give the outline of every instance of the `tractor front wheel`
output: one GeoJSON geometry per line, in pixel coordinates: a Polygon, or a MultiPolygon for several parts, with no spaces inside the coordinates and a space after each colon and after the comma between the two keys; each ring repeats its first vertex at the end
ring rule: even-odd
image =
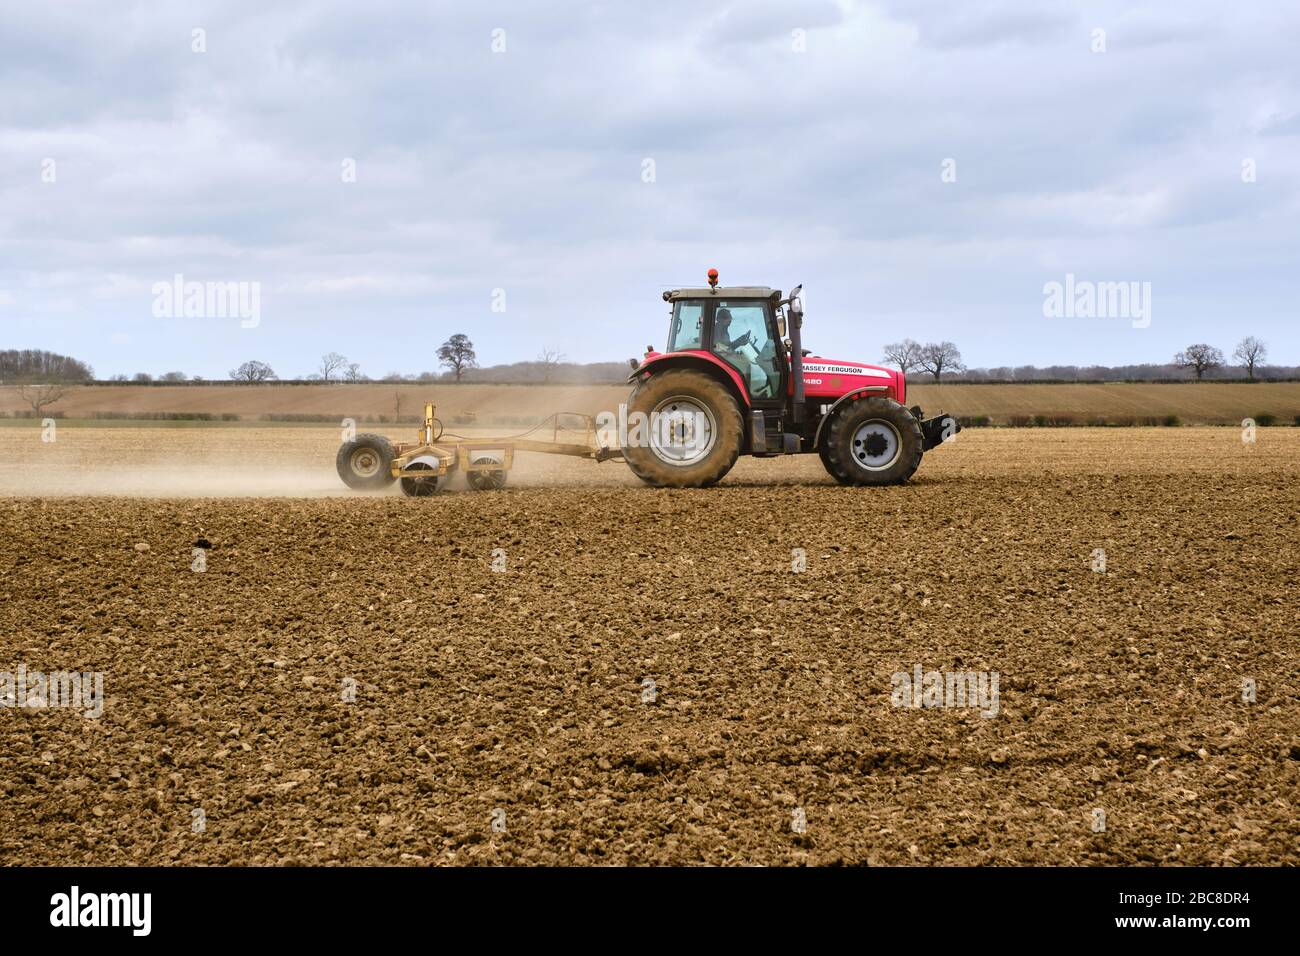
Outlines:
{"type": "Polygon", "coordinates": [[[740,409],[729,390],[714,377],[692,369],[672,369],[655,375],[635,388],[628,402],[628,433],[623,442],[623,455],[632,472],[644,481],[658,487],[704,487],[718,482],[732,468],[741,450],[744,430],[740,409]]]}
{"type": "Polygon", "coordinates": [[[827,443],[824,439],[820,444],[817,450],[821,461],[826,471],[841,484],[850,484],[848,477],[837,474],[827,454],[827,443]]]}
{"type": "Polygon", "coordinates": [[[890,399],[875,397],[855,401],[838,410],[827,424],[820,451],[825,468],[839,483],[849,485],[882,485],[899,484],[908,480],[919,466],[924,451],[924,437],[919,422],[909,409],[890,399]]]}

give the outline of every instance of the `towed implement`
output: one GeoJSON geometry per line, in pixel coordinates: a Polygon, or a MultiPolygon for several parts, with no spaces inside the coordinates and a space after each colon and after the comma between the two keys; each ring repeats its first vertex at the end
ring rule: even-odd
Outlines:
{"type": "Polygon", "coordinates": [[[621,452],[597,445],[595,421],[590,416],[565,412],[556,413],[527,433],[503,438],[466,437],[446,434],[432,404],[426,402],[424,422],[417,440],[411,443],[393,442],[381,434],[363,433],[343,443],[336,456],[337,473],[350,488],[361,490],[382,488],[397,480],[403,493],[413,498],[433,495],[440,482],[458,470],[465,473],[469,487],[475,490],[494,490],[504,487],[516,450],[581,457],[599,461],[620,456],[621,452]],[[561,433],[581,432],[583,441],[560,441],[561,433]],[[581,428],[562,427],[561,422],[568,417],[582,421],[581,428]],[[531,436],[543,434],[550,425],[551,440],[531,436]]]}
{"type": "Polygon", "coordinates": [[[840,484],[867,486],[905,483],[915,472],[925,453],[961,431],[953,415],[925,418],[919,406],[906,406],[906,375],[896,369],[818,356],[802,347],[803,302],[801,285],[785,298],[779,290],[758,286],[719,287],[717,269],[709,269],[707,287],[666,290],[662,295],[671,312],[666,351],[648,347],[642,359],[630,359],[632,392],[617,415],[589,416],[558,412],[530,432],[508,438],[487,439],[444,436],[429,404],[419,442],[395,445],[380,435],[361,435],[343,445],[338,454],[338,473],[351,488],[377,488],[398,480],[406,495],[431,495],[441,479],[455,469],[465,471],[472,489],[502,488],[516,450],[567,455],[601,461],[619,457],[644,482],[659,487],[704,487],[722,480],[742,453],[758,458],[817,453],[826,471],[840,484]],[[560,418],[569,415],[582,420],[582,440],[560,441],[560,418]],[[551,441],[530,437],[551,424],[551,441]]]}

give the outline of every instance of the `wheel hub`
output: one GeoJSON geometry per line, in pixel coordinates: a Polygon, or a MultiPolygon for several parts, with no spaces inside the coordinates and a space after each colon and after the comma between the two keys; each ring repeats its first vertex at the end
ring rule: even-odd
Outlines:
{"type": "Polygon", "coordinates": [[[380,466],[380,456],[373,450],[369,448],[359,448],[352,454],[350,463],[353,472],[360,477],[367,478],[371,477],[378,473],[380,466]]]}
{"type": "Polygon", "coordinates": [[[868,471],[880,471],[888,468],[896,461],[901,449],[901,437],[896,429],[891,423],[881,420],[874,420],[863,423],[854,433],[852,445],[852,455],[858,466],[868,471]]]}
{"type": "Polygon", "coordinates": [[[695,464],[707,457],[716,443],[717,429],[712,413],[706,405],[696,399],[678,396],[659,403],[650,416],[650,449],[660,461],[673,466],[684,467],[695,464]]]}

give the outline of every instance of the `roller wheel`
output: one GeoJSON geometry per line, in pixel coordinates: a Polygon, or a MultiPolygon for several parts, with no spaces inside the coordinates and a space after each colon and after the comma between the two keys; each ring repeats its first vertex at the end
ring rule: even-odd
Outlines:
{"type": "MultiPolygon", "coordinates": [[[[469,487],[474,490],[479,491],[497,490],[505,486],[507,474],[504,468],[497,468],[487,471],[467,471],[466,476],[469,487]]],[[[473,459],[472,465],[480,465],[501,464],[498,459],[486,456],[473,459]]]]}
{"type": "MultiPolygon", "coordinates": [[[[437,473],[424,477],[404,477],[400,479],[401,489],[404,495],[411,497],[424,497],[431,496],[436,492],[438,481],[437,473]]],[[[434,471],[433,467],[426,462],[414,462],[407,466],[407,471],[434,471]]]]}

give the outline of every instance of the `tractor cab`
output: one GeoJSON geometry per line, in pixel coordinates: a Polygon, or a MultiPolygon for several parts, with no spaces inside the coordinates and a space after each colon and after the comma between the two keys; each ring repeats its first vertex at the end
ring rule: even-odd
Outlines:
{"type": "Polygon", "coordinates": [[[777,310],[781,292],[764,287],[715,288],[708,289],[678,289],[666,295],[672,309],[666,353],[697,353],[723,363],[735,372],[737,384],[750,402],[782,402],[787,374],[777,310]]]}

